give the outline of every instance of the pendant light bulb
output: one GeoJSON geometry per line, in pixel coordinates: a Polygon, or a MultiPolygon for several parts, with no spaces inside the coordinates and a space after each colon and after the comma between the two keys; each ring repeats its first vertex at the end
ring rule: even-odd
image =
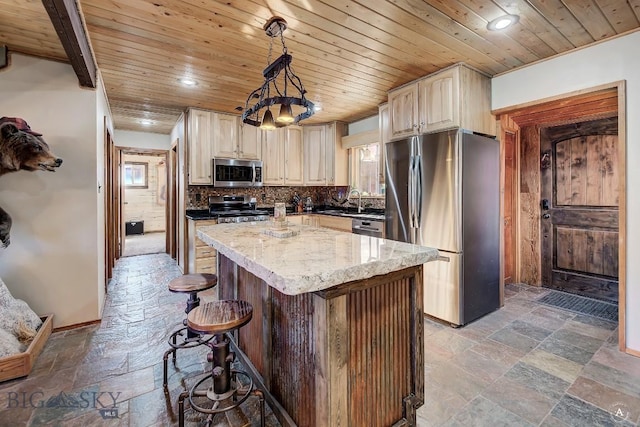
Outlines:
{"type": "Polygon", "coordinates": [[[292,112],[291,106],[288,104],[282,104],[280,108],[279,114],[276,120],[278,123],[282,123],[289,124],[294,122],[294,118],[292,112]]]}
{"type": "Polygon", "coordinates": [[[269,109],[267,109],[264,114],[260,127],[261,129],[268,130],[272,130],[276,128],[272,113],[269,109]]]}

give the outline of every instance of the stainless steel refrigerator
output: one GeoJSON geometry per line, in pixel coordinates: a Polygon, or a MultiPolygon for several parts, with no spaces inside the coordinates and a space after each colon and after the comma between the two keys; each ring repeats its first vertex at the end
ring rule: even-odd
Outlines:
{"type": "Polygon", "coordinates": [[[474,134],[464,130],[452,130],[417,136],[385,144],[386,207],[385,238],[438,248],[441,259],[424,264],[424,310],[426,314],[456,325],[463,325],[499,308],[500,235],[499,224],[499,142],[494,139],[474,134]]]}

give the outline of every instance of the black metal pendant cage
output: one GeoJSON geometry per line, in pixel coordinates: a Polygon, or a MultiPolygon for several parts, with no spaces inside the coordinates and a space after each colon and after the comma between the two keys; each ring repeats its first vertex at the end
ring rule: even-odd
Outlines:
{"type": "Polygon", "coordinates": [[[313,115],[315,111],[315,105],[305,97],[306,91],[300,79],[291,68],[292,57],[288,52],[284,41],[283,32],[287,27],[285,19],[273,17],[266,23],[264,28],[267,35],[271,37],[268,61],[270,61],[273,44],[273,38],[280,36],[283,49],[282,55],[268,65],[263,71],[264,82],[262,86],[250,93],[246,101],[244,108],[238,107],[242,111],[242,121],[247,124],[267,129],[271,129],[297,123],[313,115]],[[280,105],[279,112],[275,120],[270,107],[280,105]],[[295,108],[296,114],[292,114],[295,108]]]}

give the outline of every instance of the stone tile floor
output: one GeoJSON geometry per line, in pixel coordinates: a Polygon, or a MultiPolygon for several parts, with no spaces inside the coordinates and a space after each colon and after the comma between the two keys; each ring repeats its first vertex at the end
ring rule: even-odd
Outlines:
{"type": "Polygon", "coordinates": [[[124,248],[123,257],[161,253],[165,252],[166,248],[166,232],[148,232],[140,235],[132,235],[126,236],[124,248]]]}
{"type": "Polygon", "coordinates": [[[536,300],[549,291],[541,288],[518,284],[505,286],[505,307],[462,328],[456,329],[425,319],[425,403],[418,411],[418,426],[432,426],[637,426],[640,421],[640,359],[618,351],[618,324],[541,304],[536,300]]]}
{"type": "MultiPolygon", "coordinates": [[[[166,253],[120,258],[111,281],[101,324],[53,333],[28,377],[0,383],[0,426],[14,427],[19,426],[177,426],[177,400],[181,391],[188,390],[210,365],[206,360],[208,347],[202,346],[192,349],[177,350],[177,371],[170,362],[168,374],[169,398],[165,397],[163,386],[163,354],[169,347],[166,340],[171,333],[182,326],[187,295],[168,292],[168,281],[181,274],[173,260],[166,253]]],[[[259,405],[256,397],[250,397],[239,409],[214,417],[213,427],[234,426],[259,426],[259,405]]],[[[188,408],[185,418],[187,426],[203,425],[207,417],[188,408]]],[[[215,298],[215,288],[199,293],[202,303],[215,298]]],[[[267,407],[266,426],[280,426],[275,417],[267,407]]]]}
{"type": "MultiPolygon", "coordinates": [[[[535,301],[547,290],[523,285],[507,285],[505,307],[467,326],[457,329],[425,319],[425,403],[418,411],[418,426],[637,426],[640,421],[640,359],[619,352],[617,348],[617,324],[543,305],[535,301]]],[[[162,385],[162,355],[167,350],[166,337],[181,324],[186,297],[166,290],[169,280],[181,274],[173,261],[165,253],[122,258],[114,271],[101,324],[53,333],[29,377],[0,383],[0,426],[177,426],[177,396],[200,377],[207,364],[205,347],[178,351],[178,371],[169,365],[169,399],[165,398],[162,385]]],[[[214,427],[258,425],[257,400],[251,397],[240,409],[214,419],[214,427]]],[[[186,416],[187,426],[203,425],[204,417],[189,409],[186,416]]],[[[268,409],[267,427],[280,425],[268,409]]],[[[203,301],[215,298],[215,291],[200,293],[203,301]]]]}

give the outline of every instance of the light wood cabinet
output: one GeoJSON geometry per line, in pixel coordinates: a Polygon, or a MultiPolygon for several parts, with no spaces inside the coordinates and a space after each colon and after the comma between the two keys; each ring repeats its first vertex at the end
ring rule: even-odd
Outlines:
{"type": "Polygon", "coordinates": [[[380,153],[379,159],[380,163],[380,171],[379,182],[384,184],[385,180],[385,159],[386,153],[385,144],[391,140],[391,133],[389,115],[390,117],[389,109],[389,105],[390,104],[386,103],[379,106],[379,129],[380,153]]]}
{"type": "Polygon", "coordinates": [[[349,186],[348,167],[348,150],[342,147],[342,138],[346,133],[347,123],[337,122],[332,122],[326,126],[326,173],[327,179],[326,184],[336,186],[349,186]]]}
{"type": "Polygon", "coordinates": [[[419,112],[420,122],[424,132],[430,132],[460,126],[459,89],[459,68],[457,67],[440,72],[434,76],[426,78],[419,83],[419,112]]]}
{"type": "Polygon", "coordinates": [[[326,127],[323,125],[305,126],[303,130],[304,156],[304,185],[326,185],[327,181],[327,152],[326,127]]]}
{"type": "Polygon", "coordinates": [[[224,114],[214,113],[214,143],[213,156],[223,158],[253,159],[257,160],[261,160],[261,153],[262,131],[257,127],[245,124],[241,124],[239,117],[224,114]]]}
{"type": "Polygon", "coordinates": [[[298,126],[289,126],[287,127],[264,132],[262,143],[263,177],[263,185],[302,185],[304,181],[303,170],[303,141],[302,128],[298,126]]]}
{"type": "Polygon", "coordinates": [[[348,151],[342,148],[341,139],[345,132],[345,124],[335,122],[325,125],[304,126],[303,130],[304,144],[304,185],[348,185],[348,151]]]}
{"type": "Polygon", "coordinates": [[[230,158],[236,158],[238,150],[238,123],[239,121],[237,116],[218,113],[212,113],[212,120],[213,136],[212,140],[213,150],[213,157],[230,158]]]}
{"type": "Polygon", "coordinates": [[[392,91],[388,96],[390,108],[391,132],[392,138],[398,138],[416,134],[420,132],[418,110],[418,81],[392,91]]]}
{"type": "Polygon", "coordinates": [[[336,230],[341,231],[351,232],[352,228],[352,219],[347,217],[332,216],[326,215],[312,215],[315,221],[317,221],[317,226],[336,230]]]}
{"type": "Polygon", "coordinates": [[[284,134],[281,128],[269,131],[263,131],[262,148],[263,174],[263,185],[284,185],[284,134]]]}
{"type": "Polygon", "coordinates": [[[237,157],[241,159],[249,159],[260,160],[262,157],[261,153],[262,145],[262,130],[258,127],[246,124],[241,124],[239,128],[240,135],[237,152],[237,157]]]}
{"type": "Polygon", "coordinates": [[[217,224],[216,220],[197,220],[188,219],[188,270],[184,273],[208,273],[215,274],[217,270],[217,251],[213,248],[197,237],[197,228],[205,226],[217,224]]]}
{"type": "Polygon", "coordinates": [[[195,109],[189,109],[188,113],[188,133],[187,131],[189,168],[189,185],[209,185],[213,184],[212,175],[212,157],[222,158],[261,159],[262,138],[260,129],[250,125],[240,126],[239,116],[195,109]]]}
{"type": "Polygon", "coordinates": [[[188,157],[189,161],[188,168],[189,172],[188,179],[189,184],[196,185],[208,185],[212,184],[212,146],[211,142],[212,134],[212,112],[196,110],[191,109],[188,113],[187,139],[188,143],[188,157]]]}
{"type": "Polygon", "coordinates": [[[285,128],[285,161],[284,184],[287,185],[304,185],[304,165],[304,159],[303,132],[301,127],[297,126],[289,126],[285,128]]]}
{"type": "Polygon", "coordinates": [[[438,131],[458,127],[494,136],[496,132],[495,118],[491,113],[490,98],[490,78],[462,64],[456,65],[420,79],[389,92],[389,115],[391,139],[397,139],[413,135],[438,131]]]}

